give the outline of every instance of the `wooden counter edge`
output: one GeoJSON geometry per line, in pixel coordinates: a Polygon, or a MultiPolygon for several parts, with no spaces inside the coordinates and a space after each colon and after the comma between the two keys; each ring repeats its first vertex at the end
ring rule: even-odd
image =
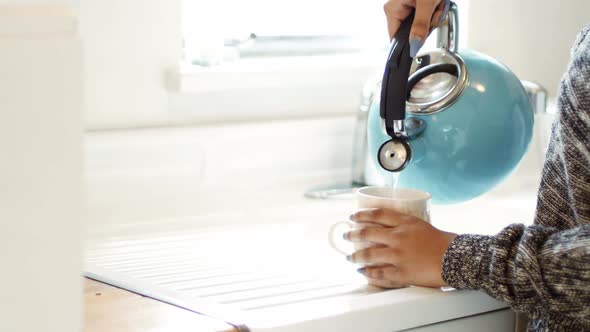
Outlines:
{"type": "Polygon", "coordinates": [[[106,284],[87,278],[83,278],[84,291],[83,298],[85,315],[84,324],[84,332],[138,332],[142,331],[159,332],[169,331],[178,332],[188,331],[193,332],[199,331],[224,332],[238,332],[234,327],[222,321],[195,313],[184,309],[149,298],[106,284]]]}

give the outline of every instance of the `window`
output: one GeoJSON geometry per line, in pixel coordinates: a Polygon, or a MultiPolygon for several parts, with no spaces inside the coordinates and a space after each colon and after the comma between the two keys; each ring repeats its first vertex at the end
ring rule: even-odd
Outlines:
{"type": "MultiPolygon", "coordinates": [[[[182,111],[172,115],[184,121],[212,121],[266,119],[270,117],[309,116],[344,114],[353,114],[359,106],[362,87],[366,81],[382,75],[389,44],[383,7],[385,0],[301,0],[295,1],[273,0],[183,0],[184,61],[173,82],[180,93],[172,94],[171,101],[173,109],[182,111]]],[[[466,0],[457,0],[461,12],[466,13],[466,0]]],[[[425,47],[434,47],[436,37],[430,38],[425,47]]],[[[460,18],[463,28],[466,23],[464,13],[460,18]]],[[[460,35],[464,42],[466,34],[463,29],[460,35]]]]}
{"type": "Polygon", "coordinates": [[[382,0],[347,1],[329,0],[301,0],[295,1],[273,0],[231,0],[227,1],[207,0],[184,0],[184,19],[185,55],[189,61],[199,65],[213,65],[245,58],[305,56],[333,54],[347,54],[382,49],[387,45],[386,25],[382,9],[382,0]]]}

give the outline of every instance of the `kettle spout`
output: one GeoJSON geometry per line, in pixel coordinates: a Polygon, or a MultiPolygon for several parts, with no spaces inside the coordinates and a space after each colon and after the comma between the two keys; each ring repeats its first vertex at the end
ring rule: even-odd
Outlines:
{"type": "Polygon", "coordinates": [[[412,146],[409,141],[415,142],[419,136],[426,128],[426,122],[418,117],[411,117],[405,120],[398,120],[394,121],[395,136],[391,139],[382,144],[378,152],[378,160],[381,167],[386,170],[392,172],[400,172],[411,162],[414,157],[414,152],[412,146]]]}
{"type": "Polygon", "coordinates": [[[409,143],[405,139],[399,138],[394,138],[385,142],[380,148],[378,152],[378,161],[381,167],[386,170],[392,172],[400,172],[409,164],[412,158],[412,149],[409,143]]]}

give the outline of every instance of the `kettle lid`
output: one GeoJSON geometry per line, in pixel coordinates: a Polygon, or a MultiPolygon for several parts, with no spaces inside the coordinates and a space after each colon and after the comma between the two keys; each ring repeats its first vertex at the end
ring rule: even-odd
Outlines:
{"type": "Polygon", "coordinates": [[[437,42],[438,50],[419,56],[413,61],[408,82],[407,93],[406,111],[411,114],[430,114],[442,111],[452,105],[463,92],[468,82],[467,68],[464,62],[458,54],[458,37],[459,25],[457,4],[447,0],[448,13],[441,16],[443,19],[437,30],[437,42]]]}
{"type": "Polygon", "coordinates": [[[417,115],[424,114],[430,114],[442,111],[449,107],[460,97],[468,83],[468,75],[466,66],[463,60],[458,54],[442,50],[436,50],[420,56],[413,61],[407,88],[406,112],[417,115]]]}

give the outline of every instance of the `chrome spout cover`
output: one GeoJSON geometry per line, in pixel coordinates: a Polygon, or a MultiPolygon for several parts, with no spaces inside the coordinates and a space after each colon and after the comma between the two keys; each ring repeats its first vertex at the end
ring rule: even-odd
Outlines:
{"type": "Polygon", "coordinates": [[[411,160],[412,155],[412,151],[410,146],[405,140],[401,139],[393,139],[386,142],[380,147],[378,155],[378,160],[381,167],[386,170],[392,172],[400,172],[408,165],[411,160]]]}

